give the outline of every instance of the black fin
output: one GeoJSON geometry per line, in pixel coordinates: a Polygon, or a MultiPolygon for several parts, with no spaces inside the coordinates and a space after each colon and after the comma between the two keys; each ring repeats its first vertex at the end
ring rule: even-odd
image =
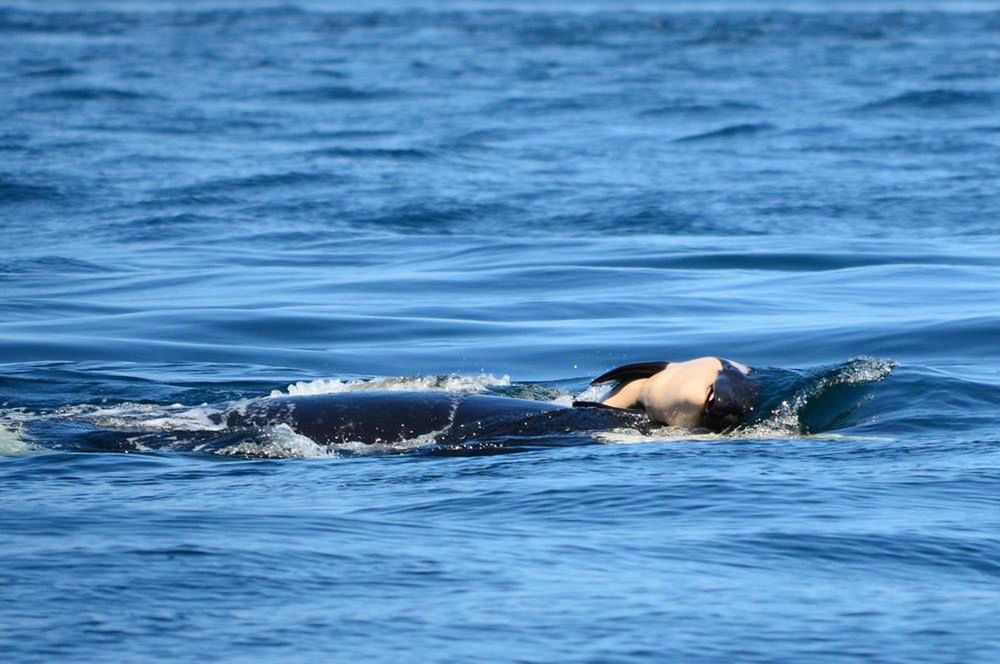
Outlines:
{"type": "Polygon", "coordinates": [[[592,381],[590,385],[595,385],[612,381],[625,382],[642,378],[647,378],[660,372],[668,366],[670,362],[662,361],[657,361],[653,362],[643,362],[624,365],[611,370],[599,376],[592,381]]]}

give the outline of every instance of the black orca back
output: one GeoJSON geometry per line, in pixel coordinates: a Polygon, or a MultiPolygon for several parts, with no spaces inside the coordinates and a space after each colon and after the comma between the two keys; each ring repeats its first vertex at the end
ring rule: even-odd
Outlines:
{"type": "Polygon", "coordinates": [[[442,392],[407,392],[374,391],[336,393],[306,396],[293,396],[262,399],[226,414],[224,420],[228,427],[268,427],[282,424],[320,444],[339,444],[353,442],[372,444],[390,444],[431,434],[438,438],[466,437],[485,427],[495,428],[499,424],[518,421],[535,414],[555,410],[568,410],[563,406],[545,402],[485,395],[464,395],[442,392]]]}

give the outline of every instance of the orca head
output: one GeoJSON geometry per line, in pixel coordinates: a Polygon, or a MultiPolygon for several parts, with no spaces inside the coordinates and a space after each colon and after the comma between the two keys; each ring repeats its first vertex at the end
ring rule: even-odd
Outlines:
{"type": "Polygon", "coordinates": [[[724,433],[735,429],[753,409],[757,394],[756,387],[749,377],[749,370],[744,367],[740,367],[724,359],[720,359],[722,366],[706,397],[701,426],[716,433],[724,433]]]}

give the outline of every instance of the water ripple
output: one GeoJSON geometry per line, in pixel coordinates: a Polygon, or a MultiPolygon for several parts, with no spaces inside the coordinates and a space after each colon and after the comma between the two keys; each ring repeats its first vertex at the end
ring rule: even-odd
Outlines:
{"type": "Polygon", "coordinates": [[[677,142],[684,142],[703,141],[719,139],[740,138],[754,136],[764,132],[776,130],[775,126],[769,123],[746,123],[744,124],[731,125],[719,129],[686,136],[676,139],[677,142]]]}
{"type": "Polygon", "coordinates": [[[996,102],[996,95],[990,92],[976,91],[967,91],[947,89],[930,89],[906,92],[896,96],[862,105],[858,110],[869,111],[894,110],[914,110],[945,111],[957,109],[987,109],[993,107],[996,102]]]}

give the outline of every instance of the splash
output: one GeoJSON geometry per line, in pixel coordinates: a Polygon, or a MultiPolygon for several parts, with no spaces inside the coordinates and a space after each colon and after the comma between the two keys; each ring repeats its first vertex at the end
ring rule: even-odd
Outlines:
{"type": "Polygon", "coordinates": [[[806,406],[820,398],[833,387],[843,385],[864,385],[879,382],[888,377],[897,365],[895,361],[858,356],[837,368],[822,375],[817,379],[810,381],[788,398],[782,400],[778,406],[772,409],[768,417],[758,422],[742,428],[735,433],[737,437],[751,439],[782,437],[798,437],[807,432],[801,418],[802,413],[806,406]]]}
{"type": "Polygon", "coordinates": [[[662,427],[651,433],[642,432],[636,429],[624,428],[618,428],[607,431],[595,432],[592,436],[595,440],[602,443],[623,445],[656,442],[676,442],[698,440],[707,440],[726,439],[727,437],[719,434],[709,433],[695,433],[690,430],[679,427],[662,427]]]}
{"type": "Polygon", "coordinates": [[[509,387],[511,383],[509,375],[498,377],[489,374],[474,376],[450,375],[394,377],[384,377],[356,380],[322,379],[306,382],[298,382],[288,385],[287,391],[273,390],[269,396],[274,397],[314,395],[347,392],[372,391],[442,391],[465,394],[485,392],[498,387],[509,387]]]}
{"type": "Polygon", "coordinates": [[[84,421],[97,426],[113,429],[141,429],[145,431],[219,431],[226,429],[217,416],[221,411],[206,404],[192,407],[177,403],[168,405],[126,402],[110,406],[83,404],[62,407],[52,413],[52,417],[84,421]]]}
{"type": "MultiPolygon", "coordinates": [[[[375,444],[353,441],[322,446],[306,436],[299,434],[285,424],[280,424],[262,431],[259,439],[242,441],[213,451],[216,455],[250,458],[282,459],[289,458],[340,458],[346,456],[401,454],[411,450],[434,444],[443,430],[430,432],[408,439],[386,443],[375,444]]],[[[197,448],[193,451],[204,451],[197,448]]]]}
{"type": "Polygon", "coordinates": [[[35,450],[35,447],[26,441],[22,436],[23,430],[22,426],[17,424],[0,422],[0,457],[13,456],[27,453],[35,450]]]}
{"type": "Polygon", "coordinates": [[[253,458],[306,458],[339,457],[338,451],[332,447],[318,444],[306,436],[301,435],[293,431],[288,425],[281,424],[267,430],[260,440],[251,440],[243,441],[216,450],[215,454],[223,456],[231,456],[253,458]]]}
{"type": "MultiPolygon", "coordinates": [[[[605,383],[597,385],[590,385],[582,392],[577,395],[574,400],[571,397],[566,405],[571,405],[572,401],[576,400],[578,401],[601,402],[610,394],[615,385],[605,383]]],[[[556,401],[562,403],[561,399],[556,399],[556,401]]]]}

